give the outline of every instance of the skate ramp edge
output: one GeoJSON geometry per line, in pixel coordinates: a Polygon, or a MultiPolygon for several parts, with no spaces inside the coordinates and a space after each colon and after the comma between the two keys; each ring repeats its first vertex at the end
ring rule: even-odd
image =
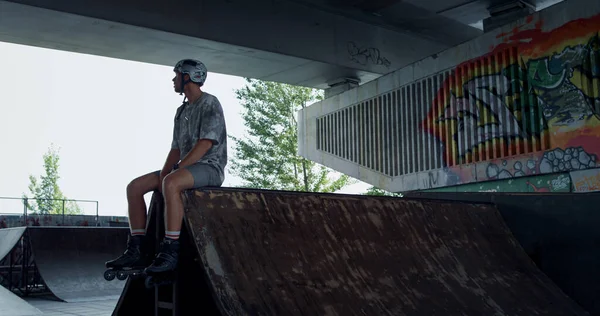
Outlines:
{"type": "Polygon", "coordinates": [[[600,301],[598,297],[600,293],[600,253],[597,248],[600,243],[600,213],[595,206],[600,204],[600,192],[578,193],[512,193],[488,192],[484,193],[468,192],[411,192],[404,197],[434,200],[460,201],[470,203],[490,203],[496,205],[506,224],[525,251],[542,271],[569,296],[593,315],[600,315],[600,301]]]}
{"type": "Polygon", "coordinates": [[[16,227],[12,228],[8,228],[0,229],[0,260],[4,259],[6,256],[14,247],[19,241],[26,229],[26,227],[16,227]]]}
{"type": "Polygon", "coordinates": [[[506,227],[497,209],[493,205],[440,201],[427,201],[384,197],[250,190],[231,189],[197,190],[185,193],[187,226],[193,238],[215,300],[223,315],[259,314],[264,315],[488,315],[498,314],[519,315],[588,315],[535,266],[506,227]]]}
{"type": "Polygon", "coordinates": [[[23,316],[38,315],[42,315],[42,312],[4,287],[0,286],[0,315],[5,316],[23,316]]]}
{"type": "Polygon", "coordinates": [[[129,228],[111,227],[29,227],[28,233],[35,262],[39,272],[46,285],[58,299],[68,302],[88,301],[111,298],[118,298],[123,289],[125,282],[114,280],[109,282],[104,279],[103,274],[106,269],[104,265],[105,261],[115,258],[123,252],[129,232],[129,228]]]}

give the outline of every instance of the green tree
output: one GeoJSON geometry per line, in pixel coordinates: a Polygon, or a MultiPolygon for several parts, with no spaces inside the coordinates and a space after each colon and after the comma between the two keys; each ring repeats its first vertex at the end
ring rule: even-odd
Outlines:
{"type": "Polygon", "coordinates": [[[83,214],[78,204],[73,201],[68,199],[62,192],[58,185],[59,175],[59,149],[51,145],[47,153],[43,155],[44,167],[44,175],[41,175],[39,179],[32,175],[29,176],[30,183],[28,189],[33,197],[31,198],[24,194],[22,198],[27,198],[27,209],[35,213],[48,214],[62,214],[64,206],[64,213],[69,215],[78,214],[83,214]]]}
{"type": "Polygon", "coordinates": [[[308,88],[279,83],[250,79],[246,79],[247,83],[243,88],[234,91],[243,108],[242,115],[248,136],[241,138],[229,136],[235,143],[235,151],[231,161],[230,171],[244,180],[243,187],[277,190],[316,192],[334,192],[355,182],[348,175],[338,175],[330,169],[305,159],[297,154],[298,137],[297,132],[297,112],[312,103],[323,99],[322,91],[308,88]]]}
{"type": "Polygon", "coordinates": [[[365,195],[378,196],[386,196],[396,197],[400,197],[404,196],[400,193],[395,193],[389,192],[379,188],[373,186],[369,188],[368,188],[366,193],[365,194],[365,195]]]}

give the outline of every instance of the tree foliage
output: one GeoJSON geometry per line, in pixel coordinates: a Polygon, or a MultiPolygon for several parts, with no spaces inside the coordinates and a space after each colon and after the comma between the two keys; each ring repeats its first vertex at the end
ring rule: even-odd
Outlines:
{"type": "Polygon", "coordinates": [[[234,155],[231,160],[231,172],[244,180],[243,187],[277,190],[316,192],[335,192],[350,184],[355,183],[353,179],[346,175],[336,175],[333,170],[305,159],[297,154],[298,140],[297,130],[298,124],[296,117],[299,110],[323,98],[322,91],[280,83],[268,82],[246,78],[247,83],[243,88],[234,91],[243,108],[242,115],[247,132],[246,137],[240,138],[229,135],[235,144],[234,155]]]}
{"type": "Polygon", "coordinates": [[[373,186],[369,188],[368,188],[366,193],[365,194],[365,195],[378,196],[385,196],[398,197],[402,197],[403,195],[399,193],[395,193],[389,192],[379,188],[373,186]]]}
{"type": "Polygon", "coordinates": [[[29,176],[30,183],[28,187],[30,194],[34,197],[28,197],[25,193],[22,198],[27,198],[27,207],[29,211],[42,214],[63,214],[63,206],[64,208],[64,214],[72,215],[75,214],[83,214],[78,204],[71,200],[68,200],[59,187],[58,182],[60,178],[59,173],[59,150],[52,145],[43,157],[44,165],[44,173],[39,179],[32,175],[29,176]]]}

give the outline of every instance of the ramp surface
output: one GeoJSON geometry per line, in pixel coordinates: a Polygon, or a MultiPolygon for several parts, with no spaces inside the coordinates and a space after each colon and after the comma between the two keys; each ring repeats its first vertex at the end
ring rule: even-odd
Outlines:
{"type": "Polygon", "coordinates": [[[536,266],[576,302],[593,315],[600,315],[600,269],[600,253],[597,248],[600,243],[600,213],[597,208],[592,206],[600,205],[600,192],[588,193],[511,193],[489,192],[482,193],[468,192],[409,192],[405,197],[467,202],[472,203],[493,203],[498,209],[508,227],[528,255],[535,262],[536,266]]]}
{"type": "Polygon", "coordinates": [[[23,316],[38,315],[42,315],[41,311],[28,303],[16,295],[0,285],[0,315],[5,316],[23,316]]]}
{"type": "Polygon", "coordinates": [[[110,282],[104,280],[103,275],[105,269],[104,262],[118,256],[125,250],[129,228],[101,227],[29,227],[28,233],[35,262],[39,272],[47,286],[57,298],[69,302],[96,299],[116,298],[120,295],[125,282],[114,280],[110,282]]]}
{"type": "Polygon", "coordinates": [[[214,299],[223,315],[540,315],[588,315],[585,311],[568,297],[537,268],[516,241],[493,205],[332,194],[311,194],[254,190],[221,189],[217,190],[198,190],[186,193],[186,218],[214,299]]]}
{"type": "Polygon", "coordinates": [[[19,241],[26,229],[26,227],[17,227],[13,228],[8,228],[0,229],[0,260],[4,259],[6,256],[14,247],[19,241]]]}

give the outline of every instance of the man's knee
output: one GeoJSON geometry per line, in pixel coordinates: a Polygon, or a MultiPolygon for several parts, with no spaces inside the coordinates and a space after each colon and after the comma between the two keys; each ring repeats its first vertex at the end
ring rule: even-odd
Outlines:
{"type": "Polygon", "coordinates": [[[149,192],[153,190],[158,188],[158,176],[156,179],[150,178],[152,177],[148,175],[146,176],[139,177],[131,181],[127,186],[127,196],[131,198],[140,197],[149,192]]]}
{"type": "Polygon", "coordinates": [[[168,175],[163,179],[162,188],[163,192],[166,194],[176,194],[180,193],[181,189],[181,187],[174,176],[170,175],[168,175]]]}
{"type": "Polygon", "coordinates": [[[139,178],[132,180],[127,186],[127,196],[131,198],[132,197],[140,196],[144,194],[140,191],[142,191],[142,187],[140,183],[139,178]]]}

